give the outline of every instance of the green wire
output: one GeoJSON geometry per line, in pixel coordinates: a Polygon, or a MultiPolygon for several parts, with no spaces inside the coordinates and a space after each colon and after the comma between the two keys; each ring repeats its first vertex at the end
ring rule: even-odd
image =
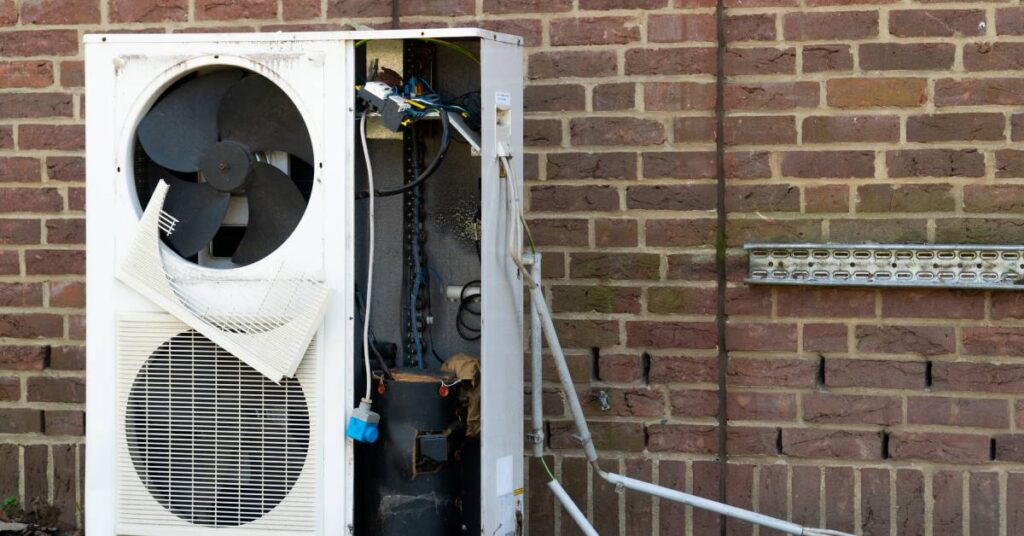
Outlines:
{"type": "Polygon", "coordinates": [[[545,461],[543,457],[537,457],[538,460],[551,480],[556,481],[557,479],[549,468],[545,461]]]}

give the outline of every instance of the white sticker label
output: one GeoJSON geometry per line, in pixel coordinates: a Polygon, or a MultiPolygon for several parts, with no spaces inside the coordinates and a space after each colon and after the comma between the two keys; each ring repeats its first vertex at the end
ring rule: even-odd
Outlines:
{"type": "Polygon", "coordinates": [[[513,460],[512,456],[505,456],[498,459],[496,463],[496,495],[500,497],[506,495],[511,495],[514,490],[513,476],[514,468],[513,460]]]}
{"type": "Polygon", "coordinates": [[[511,108],[512,104],[511,94],[507,92],[495,92],[495,106],[501,108],[511,108]]]}

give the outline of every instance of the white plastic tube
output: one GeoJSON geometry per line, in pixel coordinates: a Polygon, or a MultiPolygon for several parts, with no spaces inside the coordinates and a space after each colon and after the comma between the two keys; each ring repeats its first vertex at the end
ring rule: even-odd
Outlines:
{"type": "Polygon", "coordinates": [[[549,480],[547,485],[552,492],[568,513],[586,536],[600,536],[574,502],[558,482],[557,480],[549,480]]]}
{"type": "MultiPolygon", "coordinates": [[[[531,354],[531,391],[533,442],[533,453],[535,457],[542,457],[544,448],[543,414],[542,339],[540,314],[537,309],[536,300],[530,299],[530,310],[531,332],[530,336],[531,354]]],[[[531,257],[530,273],[536,287],[540,288],[541,276],[541,256],[538,252],[531,257]]]]}
{"type": "Polygon", "coordinates": [[[366,114],[363,114],[360,121],[361,143],[365,161],[368,186],[368,258],[366,292],[366,303],[362,339],[365,376],[365,389],[363,398],[367,403],[371,403],[372,374],[371,369],[369,339],[369,330],[371,318],[374,257],[375,229],[375,213],[374,184],[371,159],[368,148],[366,124],[366,114]]]}

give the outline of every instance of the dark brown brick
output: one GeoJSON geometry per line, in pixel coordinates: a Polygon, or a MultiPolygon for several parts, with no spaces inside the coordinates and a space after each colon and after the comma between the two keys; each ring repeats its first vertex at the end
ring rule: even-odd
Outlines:
{"type": "Polygon", "coordinates": [[[844,185],[825,185],[808,187],[804,188],[805,212],[809,213],[822,212],[845,213],[849,212],[850,206],[850,192],[848,187],[844,185]]]}
{"type": "Polygon", "coordinates": [[[718,408],[718,395],[717,391],[707,390],[677,390],[673,389],[669,394],[669,405],[673,416],[680,417],[716,417],[718,408]]]}
{"type": "Polygon", "coordinates": [[[803,60],[803,72],[808,73],[839,71],[847,71],[853,69],[853,58],[850,45],[820,45],[806,46],[802,48],[803,60]]]}
{"type": "Polygon", "coordinates": [[[726,43],[733,43],[743,41],[772,41],[776,40],[775,15],[768,13],[758,13],[760,14],[727,15],[724,22],[725,26],[726,43]]]}
{"type": "Polygon", "coordinates": [[[811,387],[815,385],[818,368],[818,359],[784,359],[744,358],[730,357],[728,365],[728,385],[743,386],[770,386],[800,388],[811,387]]]}
{"type": "Polygon", "coordinates": [[[531,235],[537,246],[585,246],[589,244],[589,232],[587,219],[565,219],[560,218],[556,219],[530,219],[531,235]]]}
{"type": "Polygon", "coordinates": [[[648,449],[652,452],[672,452],[694,454],[712,454],[718,451],[718,434],[716,426],[700,425],[668,424],[652,424],[647,427],[648,441],[648,449]]]}
{"type": "Polygon", "coordinates": [[[78,54],[78,35],[76,30],[25,30],[0,33],[0,56],[13,57],[42,56],[66,56],[78,54]]]}
{"type": "Polygon", "coordinates": [[[796,69],[796,58],[797,54],[795,48],[740,47],[733,47],[727,50],[725,60],[725,71],[728,76],[751,75],[794,74],[796,69]]]}
{"type": "Polygon", "coordinates": [[[932,483],[933,517],[932,526],[935,533],[952,535],[962,534],[963,512],[963,474],[956,471],[938,471],[933,474],[932,483]]]}
{"type": "Polygon", "coordinates": [[[0,315],[0,337],[5,337],[26,339],[45,338],[57,338],[63,336],[63,319],[60,315],[41,313],[6,313],[0,315]]]}
{"type": "Polygon", "coordinates": [[[783,153],[782,158],[782,174],[787,177],[808,178],[865,178],[874,177],[875,173],[874,163],[876,155],[871,151],[799,151],[783,153]]]}
{"type": "Polygon", "coordinates": [[[868,70],[940,70],[952,67],[956,46],[950,43],[915,43],[911,44],[897,43],[872,43],[859,45],[860,68],[868,70]]]}
{"type": "Polygon", "coordinates": [[[796,395],[787,393],[728,392],[727,416],[730,421],[736,420],[787,421],[796,419],[796,395]]]}
{"type": "Polygon", "coordinates": [[[626,82],[622,83],[614,83],[600,84],[593,87],[592,104],[594,111],[628,110],[635,108],[636,96],[636,84],[626,82]]]}
{"type": "Polygon", "coordinates": [[[874,316],[875,304],[875,294],[874,290],[859,289],[812,288],[780,288],[777,292],[777,315],[784,317],[815,317],[826,316],[839,318],[844,317],[869,317],[874,316]]]}
{"type": "Polygon", "coordinates": [[[792,469],[792,475],[791,484],[793,521],[808,526],[820,526],[821,471],[819,467],[794,465],[792,469]]]}
{"type": "Polygon", "coordinates": [[[998,113],[974,113],[970,114],[936,114],[916,116],[912,116],[907,119],[907,140],[911,142],[972,141],[990,141],[1004,139],[1005,116],[998,113]]]}
{"type": "Polygon", "coordinates": [[[626,206],[631,209],[691,211],[700,210],[713,210],[715,201],[715,188],[713,184],[691,184],[687,185],[645,185],[628,187],[626,195],[626,206]]]}
{"type": "Polygon", "coordinates": [[[859,395],[809,393],[802,396],[803,418],[806,422],[830,424],[861,424],[890,425],[899,424],[902,420],[902,401],[900,397],[859,395]]]}
{"type": "Polygon", "coordinates": [[[54,25],[93,24],[100,22],[99,0],[21,0],[21,20],[23,24],[54,25]]]}
{"type": "Polygon", "coordinates": [[[783,16],[784,39],[795,41],[840,40],[870,38],[878,35],[878,13],[871,11],[847,11],[843,12],[804,12],[788,13],[783,16]]]}
{"type": "Polygon", "coordinates": [[[570,120],[570,128],[571,144],[576,145],[636,145],[645,146],[662,144],[665,140],[664,126],[660,121],[633,117],[585,117],[570,120]]]}
{"type": "Polygon", "coordinates": [[[890,482],[891,478],[889,469],[875,468],[866,468],[861,470],[861,502],[860,531],[865,534],[888,534],[890,530],[890,482]]]}
{"type": "Polygon", "coordinates": [[[660,260],[659,254],[639,253],[630,254],[624,253],[581,252],[570,254],[570,276],[577,279],[615,279],[619,280],[642,279],[658,279],[660,260]]]}
{"type": "Polygon", "coordinates": [[[643,372],[641,358],[637,355],[600,354],[598,363],[599,365],[599,376],[601,381],[610,382],[626,382],[626,383],[639,381],[642,377],[643,372]]]}
{"type": "Polygon", "coordinates": [[[833,387],[859,387],[889,389],[921,389],[925,387],[925,380],[926,364],[922,362],[859,359],[830,359],[825,359],[824,380],[826,386],[833,387]]]}
{"type": "Polygon", "coordinates": [[[789,324],[754,323],[730,323],[727,329],[727,341],[729,349],[733,351],[796,351],[797,330],[795,325],[789,324]]]}
{"type": "MultiPolygon", "coordinates": [[[[559,18],[551,20],[549,24],[550,43],[555,46],[577,45],[625,44],[640,40],[640,30],[635,19],[628,17],[582,17],[578,18],[559,18]]],[[[649,27],[655,24],[653,16],[649,23],[649,27]]]]}
{"type": "Polygon", "coordinates": [[[714,239],[716,224],[714,219],[648,219],[645,226],[646,245],[650,247],[668,247],[704,245],[714,239]]]}
{"type": "Polygon", "coordinates": [[[2,408],[0,411],[0,433],[9,434],[25,434],[38,433],[42,432],[42,411],[35,409],[26,409],[2,408]]]}
{"type": "Polygon", "coordinates": [[[809,116],[804,119],[802,125],[802,142],[809,143],[894,142],[899,141],[900,122],[897,116],[809,116]]]}
{"type": "Polygon", "coordinates": [[[0,401],[6,402],[15,401],[19,401],[21,398],[21,382],[20,378],[14,377],[0,377],[0,401]]]}
{"type": "MultiPolygon", "coordinates": [[[[172,21],[183,21],[188,19],[188,0],[110,0],[108,11],[111,22],[149,22],[172,21]]],[[[319,12],[319,4],[317,4],[317,12],[319,12]]]]}
{"type": "Polygon", "coordinates": [[[891,35],[899,37],[933,37],[978,36],[985,35],[986,27],[986,19],[984,10],[952,9],[930,9],[928,10],[894,10],[889,12],[889,31],[891,35]]]}
{"type": "Polygon", "coordinates": [[[964,352],[968,354],[981,355],[1006,355],[1019,356],[1024,355],[1024,350],[1019,346],[1024,338],[1024,332],[1020,328],[1010,327],[963,327],[962,338],[964,352]]]}
{"type": "Polygon", "coordinates": [[[924,478],[920,470],[912,469],[898,469],[896,473],[896,517],[894,521],[896,525],[898,535],[925,534],[924,512],[925,508],[925,489],[924,478]]]}
{"type": "Polygon", "coordinates": [[[591,185],[593,186],[537,186],[530,189],[530,210],[540,212],[593,211],[610,211],[619,209],[619,196],[615,187],[591,185]]]}
{"type": "Polygon", "coordinates": [[[630,75],[672,75],[695,74],[713,74],[715,70],[715,49],[711,47],[687,47],[685,48],[629,49],[625,55],[625,74],[630,75]]]}
{"type": "Polygon", "coordinates": [[[855,476],[853,467],[824,467],[824,488],[826,519],[827,526],[835,528],[833,530],[854,531],[855,505],[855,476]]]}
{"type": "Polygon", "coordinates": [[[555,312],[586,312],[609,313],[639,313],[641,309],[640,300],[640,289],[635,287],[621,287],[598,285],[574,286],[560,286],[551,286],[552,298],[552,307],[555,312]]]}
{"type": "Polygon", "coordinates": [[[797,135],[794,116],[742,116],[740,117],[726,117],[724,125],[724,137],[726,145],[771,145],[796,143],[797,135]]]}
{"type": "Polygon", "coordinates": [[[85,252],[81,250],[31,250],[25,252],[26,272],[31,275],[61,275],[65,274],[80,275],[85,274],[85,252]]]}
{"type": "MultiPolygon", "coordinates": [[[[644,438],[643,427],[642,423],[594,421],[589,423],[595,446],[602,451],[620,451],[635,452],[642,451],[644,447],[644,438]]],[[[551,431],[551,447],[555,449],[580,449],[579,443],[572,437],[576,432],[574,422],[552,422],[550,427],[551,431]]]]}
{"type": "Polygon", "coordinates": [[[619,326],[617,321],[588,320],[559,320],[554,323],[560,340],[566,348],[582,348],[591,349],[597,347],[615,346],[621,343],[619,333],[619,326]]]}
{"type": "Polygon", "coordinates": [[[862,352],[877,353],[913,354],[927,356],[952,353],[955,349],[955,340],[953,328],[938,326],[902,326],[886,325],[880,326],[866,325],[855,328],[855,337],[857,341],[857,349],[862,352]]]}
{"type": "Polygon", "coordinates": [[[985,462],[989,460],[989,437],[984,435],[926,432],[896,432],[890,435],[889,446],[889,454],[891,458],[899,460],[921,460],[946,463],[968,464],[985,462]]]}
{"type": "Polygon", "coordinates": [[[982,79],[939,79],[935,81],[935,104],[940,107],[951,106],[1006,105],[1017,106],[1024,104],[1024,79],[1014,78],[986,78],[982,79]]]}
{"type": "Polygon", "coordinates": [[[709,110],[714,108],[715,100],[715,91],[714,84],[690,82],[654,82],[644,84],[644,94],[645,108],[649,111],[709,110]]]}
{"type": "Polygon", "coordinates": [[[84,129],[82,125],[39,125],[23,124],[18,127],[19,138],[18,143],[20,149],[65,150],[71,151],[84,149],[84,129]]]}
{"type": "Polygon", "coordinates": [[[66,93],[9,93],[0,95],[0,118],[34,118],[71,117],[73,110],[73,96],[66,93]]]}
{"type": "Polygon", "coordinates": [[[996,9],[995,11],[996,33],[1000,35],[1024,35],[1024,7],[1008,7],[996,9]]]}
{"type": "Polygon", "coordinates": [[[0,219],[0,244],[7,245],[16,245],[39,244],[41,241],[40,221],[35,219],[0,219]]]}
{"type": "Polygon", "coordinates": [[[860,243],[865,242],[893,243],[908,242],[923,242],[927,240],[927,220],[923,219],[891,218],[893,219],[854,219],[832,220],[830,224],[830,240],[836,242],[860,243]]]}
{"type": "Polygon", "coordinates": [[[260,19],[266,19],[275,18],[277,14],[277,2],[270,0],[243,0],[226,3],[220,0],[196,0],[195,9],[195,15],[197,19],[204,20],[260,19]]]}
{"type": "Polygon", "coordinates": [[[732,110],[784,110],[798,108],[816,107],[819,102],[819,84],[815,82],[764,82],[755,84],[727,84],[724,97],[726,108],[732,110]]]}
{"type": "Polygon", "coordinates": [[[564,85],[528,85],[524,91],[524,111],[529,112],[542,112],[583,110],[585,106],[585,91],[582,85],[574,84],[566,84],[564,85]]]}
{"type": "Polygon", "coordinates": [[[716,344],[714,325],[709,322],[667,322],[645,321],[627,321],[626,326],[627,342],[630,347],[645,348],[698,349],[713,349],[716,344]]]}
{"type": "Polygon", "coordinates": [[[708,41],[716,41],[716,24],[714,16],[709,14],[669,14],[661,15],[651,14],[648,19],[647,33],[649,42],[656,43],[660,42],[664,43],[708,41]]]}
{"type": "Polygon", "coordinates": [[[947,318],[970,318],[979,319],[984,317],[984,296],[982,292],[945,289],[901,289],[883,294],[883,305],[882,314],[886,317],[924,317],[947,318]]]}
{"type": "MultiPolygon", "coordinates": [[[[711,152],[646,152],[642,154],[642,166],[644,178],[710,179],[715,177],[715,167],[716,161],[715,154],[711,152]]],[[[627,204],[633,200],[633,195],[644,195],[639,192],[648,192],[641,187],[627,189],[627,204]]],[[[691,191],[700,192],[703,185],[694,185],[691,191]]],[[[666,188],[665,193],[671,191],[666,188]]],[[[703,196],[697,193],[698,198],[703,196]]]]}
{"type": "Polygon", "coordinates": [[[882,439],[880,433],[810,428],[783,428],[782,433],[782,450],[784,454],[796,457],[849,459],[868,461],[882,459],[882,439]]]}
{"type": "Polygon", "coordinates": [[[620,219],[599,219],[594,221],[594,226],[595,244],[599,247],[632,247],[638,244],[638,223],[636,220],[620,219]]]}
{"type": "Polygon", "coordinates": [[[49,377],[30,377],[28,381],[28,401],[38,402],[85,403],[85,383],[83,378],[49,377]]]}
{"type": "Polygon", "coordinates": [[[677,314],[710,315],[715,313],[716,296],[714,289],[701,287],[649,287],[648,292],[648,311],[655,314],[677,314]]]}
{"type": "Polygon", "coordinates": [[[991,428],[1008,428],[1010,424],[1009,411],[1007,402],[1002,400],[966,398],[930,397],[909,397],[907,401],[907,418],[909,424],[991,428]]]}
{"type": "Polygon", "coordinates": [[[550,51],[531,54],[528,61],[529,65],[528,71],[530,79],[542,79],[572,77],[598,77],[615,75],[617,70],[617,59],[614,51],[550,51]]]}
{"type": "Polygon", "coordinates": [[[556,119],[527,119],[524,123],[524,131],[523,136],[525,145],[529,147],[538,146],[557,146],[562,144],[562,124],[560,120],[556,119]]]}
{"type": "Polygon", "coordinates": [[[614,152],[612,153],[551,153],[547,155],[547,176],[548,180],[569,179],[636,179],[637,157],[636,153],[614,152]]]}
{"type": "Polygon", "coordinates": [[[803,336],[802,338],[804,350],[814,352],[846,352],[848,349],[848,330],[846,325],[840,324],[811,324],[803,324],[803,336]]]}
{"type": "Polygon", "coordinates": [[[1024,151],[1008,149],[995,150],[996,162],[995,174],[997,178],[1024,178],[1024,151]]]}
{"type": "Polygon", "coordinates": [[[948,212],[955,210],[956,202],[952,185],[946,184],[914,184],[906,185],[872,184],[858,186],[856,208],[858,213],[885,212],[948,212]]]}
{"type": "MultiPolygon", "coordinates": [[[[485,0],[484,5],[484,12],[492,14],[503,13],[536,13],[569,11],[572,7],[572,2],[569,0],[485,0]]],[[[345,4],[348,0],[337,0],[341,4],[345,4]]]]}
{"type": "Polygon", "coordinates": [[[1020,54],[1024,53],[1024,43],[976,43],[972,44],[965,44],[963,56],[964,67],[969,71],[1015,70],[1024,67],[1024,62],[1020,58],[1020,54]]]}
{"type": "Polygon", "coordinates": [[[716,381],[717,375],[717,362],[714,358],[706,357],[680,356],[656,356],[650,356],[650,365],[649,378],[652,384],[665,383],[708,383],[716,381]]]}
{"type": "Polygon", "coordinates": [[[902,150],[890,151],[886,153],[886,163],[890,177],[898,178],[905,177],[949,177],[953,176],[972,177],[979,177],[984,175],[985,167],[983,155],[976,150],[972,149],[908,149],[902,150]]]}
{"type": "Polygon", "coordinates": [[[80,411],[45,410],[44,413],[44,430],[46,435],[57,436],[83,436],[85,432],[85,413],[80,411]]]}

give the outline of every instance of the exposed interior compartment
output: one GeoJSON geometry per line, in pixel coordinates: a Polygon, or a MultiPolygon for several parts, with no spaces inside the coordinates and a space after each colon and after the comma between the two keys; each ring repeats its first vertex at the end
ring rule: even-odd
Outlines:
{"type": "Polygon", "coordinates": [[[408,97],[427,96],[439,105],[431,111],[412,111],[417,117],[402,116],[408,123],[394,131],[396,118],[360,100],[352,130],[356,144],[356,317],[355,404],[364,396],[362,346],[368,251],[367,173],[360,139],[362,114],[367,112],[366,131],[375,191],[392,191],[414,181],[443,150],[443,160],[421,185],[399,194],[375,196],[375,246],[370,320],[374,410],[381,415],[380,438],[374,443],[358,443],[355,454],[355,534],[474,534],[480,531],[480,454],[479,393],[473,408],[474,389],[478,389],[480,351],[481,237],[481,158],[468,139],[480,136],[480,46],[479,39],[415,40],[357,42],[355,73],[357,87],[378,80],[408,97]],[[447,149],[440,113],[450,112],[447,149]]]}

